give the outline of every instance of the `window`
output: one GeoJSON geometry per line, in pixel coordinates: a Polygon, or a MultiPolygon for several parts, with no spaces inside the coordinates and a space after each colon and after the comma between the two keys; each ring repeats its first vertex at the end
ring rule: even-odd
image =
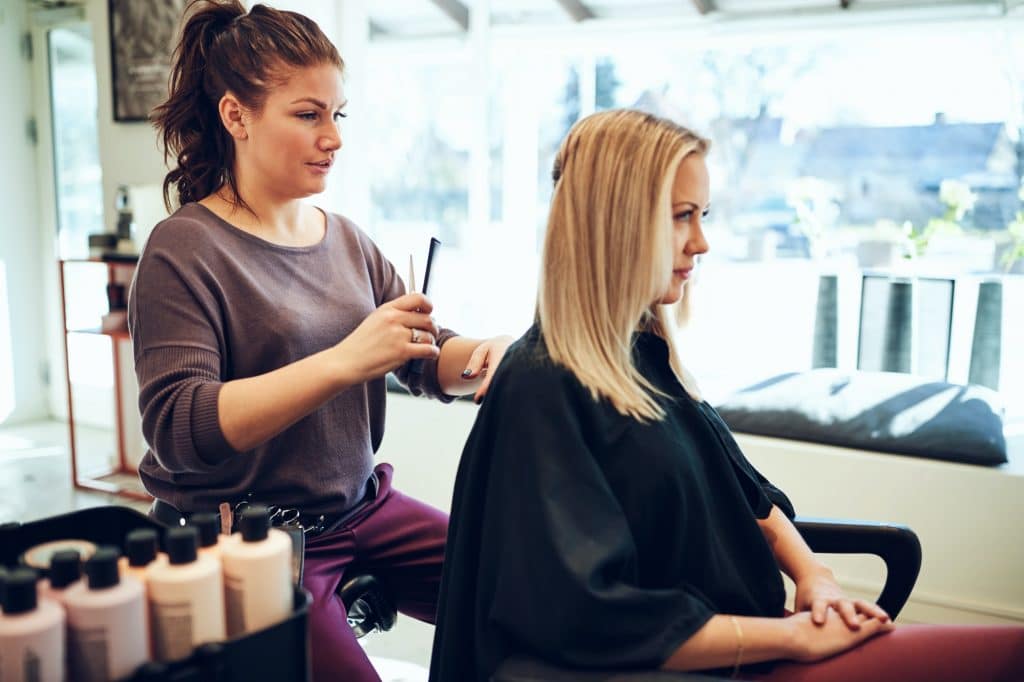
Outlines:
{"type": "Polygon", "coordinates": [[[1024,363],[1006,351],[1024,344],[1024,321],[1008,313],[1024,306],[1022,278],[1005,274],[1003,257],[1015,242],[1007,229],[1022,209],[1021,179],[1024,168],[1024,51],[1017,26],[950,22],[864,28],[821,34],[810,30],[777,35],[751,27],[748,34],[715,40],[694,32],[645,50],[537,42],[509,34],[495,37],[485,76],[475,76],[459,46],[451,49],[464,66],[440,79],[434,67],[409,60],[386,64],[400,50],[370,51],[373,71],[400,75],[378,81],[369,101],[375,121],[374,214],[369,230],[396,262],[405,263],[411,244],[426,243],[427,232],[447,234],[449,288],[433,291],[439,319],[467,333],[518,332],[532,321],[537,268],[551,189],[550,163],[569,126],[582,114],[610,107],[639,107],[677,119],[712,139],[712,249],[702,265],[695,323],[686,340],[687,358],[711,400],[776,374],[812,367],[819,276],[839,274],[838,365],[850,369],[857,367],[862,274],[882,272],[955,281],[956,301],[949,315],[949,361],[943,369],[951,382],[966,382],[970,376],[979,282],[994,278],[1003,284],[999,387],[1012,418],[1024,420],[1024,363]],[[473,200],[471,161],[475,145],[487,145],[490,161],[490,221],[475,225],[467,208],[473,200]],[[488,134],[485,141],[471,135],[475,93],[488,97],[488,134]]]}
{"type": "MultiPolygon", "coordinates": [[[[97,125],[97,85],[91,31],[85,22],[50,29],[48,37],[56,196],[57,200],[58,254],[59,258],[85,258],[88,254],[88,234],[104,231],[102,205],[102,183],[97,125]]],[[[71,379],[74,389],[76,422],[106,427],[113,426],[113,371],[109,337],[90,334],[70,334],[67,339],[71,379]]],[[[68,329],[97,327],[100,317],[107,312],[105,267],[76,265],[65,267],[65,289],[69,297],[68,329]]]]}

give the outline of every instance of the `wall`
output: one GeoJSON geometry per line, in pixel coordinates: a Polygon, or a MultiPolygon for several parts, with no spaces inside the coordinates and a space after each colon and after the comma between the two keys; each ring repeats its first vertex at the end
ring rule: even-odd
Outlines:
{"type": "MultiPolygon", "coordinates": [[[[1011,464],[996,469],[851,450],[784,440],[738,435],[737,439],[754,465],[790,495],[800,515],[901,523],[913,528],[922,542],[923,560],[920,577],[901,619],[913,622],[977,623],[1024,622],[1024,546],[1020,541],[1020,520],[1024,515],[1024,451],[1011,449],[1011,464]]],[[[476,413],[474,405],[461,401],[448,405],[400,395],[389,395],[386,433],[377,460],[396,464],[396,487],[444,510],[449,509],[458,459],[476,413]]],[[[828,557],[844,587],[866,598],[876,598],[884,578],[879,559],[828,557]]]]}
{"type": "MultiPolygon", "coordinates": [[[[25,131],[34,108],[32,67],[22,54],[22,38],[28,29],[27,2],[0,2],[0,80],[4,89],[4,104],[0,111],[0,204],[3,208],[3,219],[0,223],[0,260],[6,281],[9,316],[7,320],[0,320],[0,334],[9,334],[16,406],[5,423],[11,423],[42,418],[47,415],[46,392],[41,378],[45,360],[43,298],[40,285],[43,277],[42,241],[48,236],[40,230],[35,149],[25,131]]],[[[46,48],[35,45],[36,58],[46,48]]],[[[6,416],[0,411],[0,423],[6,416]]]]}
{"type": "Polygon", "coordinates": [[[86,15],[91,28],[94,44],[94,57],[97,73],[100,159],[103,175],[103,199],[104,223],[108,229],[113,230],[116,223],[116,212],[114,205],[116,190],[119,185],[148,185],[162,183],[166,171],[155,131],[148,122],[117,123],[113,118],[113,106],[109,24],[107,0],[89,0],[86,6],[86,15]]]}

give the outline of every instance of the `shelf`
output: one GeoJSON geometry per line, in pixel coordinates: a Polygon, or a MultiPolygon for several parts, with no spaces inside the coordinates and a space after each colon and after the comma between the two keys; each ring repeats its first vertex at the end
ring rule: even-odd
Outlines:
{"type": "Polygon", "coordinates": [[[110,256],[79,258],[68,258],[60,259],[60,263],[90,263],[105,264],[113,266],[133,266],[137,265],[139,254],[115,254],[110,256]]]}
{"type": "Polygon", "coordinates": [[[122,285],[127,289],[128,284],[125,278],[137,264],[138,257],[130,254],[111,254],[111,257],[69,258],[58,260],[62,320],[64,332],[65,377],[72,481],[75,488],[98,491],[139,500],[151,499],[142,486],[134,465],[130,465],[126,452],[125,424],[123,418],[123,398],[121,380],[121,359],[123,347],[122,341],[131,341],[125,320],[126,311],[119,311],[115,314],[109,313],[103,316],[103,322],[118,326],[112,329],[104,329],[102,325],[88,328],[68,328],[68,294],[65,277],[65,271],[68,264],[90,264],[94,266],[105,266],[107,277],[107,295],[109,301],[110,285],[122,285]],[[117,461],[109,470],[88,474],[79,470],[75,433],[73,389],[71,378],[71,360],[68,349],[68,338],[73,334],[105,336],[115,340],[110,344],[114,371],[114,399],[117,442],[117,461]]]}
{"type": "Polygon", "coordinates": [[[69,329],[65,331],[68,333],[81,334],[100,335],[109,336],[115,339],[122,340],[130,340],[130,334],[128,330],[124,329],[105,331],[99,328],[83,328],[81,329],[69,329]]]}

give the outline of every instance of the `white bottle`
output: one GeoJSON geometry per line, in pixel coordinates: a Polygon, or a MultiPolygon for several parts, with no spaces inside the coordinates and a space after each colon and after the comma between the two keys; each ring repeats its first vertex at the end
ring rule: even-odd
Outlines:
{"type": "Polygon", "coordinates": [[[158,533],[152,529],[146,528],[133,530],[126,535],[125,542],[125,555],[119,560],[119,567],[122,576],[131,576],[141,582],[145,590],[146,568],[153,562],[167,562],[167,555],[158,551],[158,533]]]}
{"type": "Polygon", "coordinates": [[[149,565],[155,562],[167,562],[167,555],[158,551],[158,534],[154,529],[148,528],[132,530],[125,537],[125,555],[119,561],[119,567],[122,577],[130,576],[142,584],[145,603],[145,630],[147,634],[147,658],[152,659],[154,654],[154,645],[152,639],[146,570],[149,565]]]}
{"type": "Polygon", "coordinates": [[[62,682],[65,678],[65,645],[64,612],[58,605],[46,600],[38,600],[36,573],[29,569],[17,569],[6,575],[3,599],[3,613],[0,617],[0,680],[7,682],[62,682]]]}
{"type": "Polygon", "coordinates": [[[271,527],[266,507],[253,506],[243,511],[239,524],[241,532],[231,536],[222,543],[221,555],[224,571],[228,633],[232,637],[259,630],[287,619],[292,612],[293,596],[291,559],[292,543],[287,534],[271,527]]]}
{"type": "Polygon", "coordinates": [[[48,599],[63,606],[66,595],[76,586],[81,584],[81,563],[79,551],[71,549],[58,551],[52,556],[48,573],[50,578],[39,581],[38,590],[40,598],[48,599]]]}
{"type": "Polygon", "coordinates": [[[119,551],[116,547],[100,547],[85,564],[86,583],[68,591],[64,598],[68,627],[69,677],[76,682],[99,682],[128,677],[148,659],[148,640],[146,631],[144,591],[140,582],[129,576],[121,578],[118,565],[119,551]]]}
{"type": "Polygon", "coordinates": [[[199,545],[198,551],[202,555],[207,555],[220,560],[220,542],[228,537],[220,534],[220,516],[215,513],[194,513],[188,520],[186,525],[195,527],[198,531],[199,545]]]}
{"type": "Polygon", "coordinates": [[[153,562],[147,567],[146,574],[155,659],[166,662],[188,657],[196,645],[225,640],[224,589],[220,563],[211,557],[197,555],[198,532],[193,526],[168,529],[165,538],[168,562],[153,562]]]}

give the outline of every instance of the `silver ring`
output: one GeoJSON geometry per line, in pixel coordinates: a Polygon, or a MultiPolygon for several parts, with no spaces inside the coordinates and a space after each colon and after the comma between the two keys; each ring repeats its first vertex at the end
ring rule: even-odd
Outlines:
{"type": "Polygon", "coordinates": [[[411,329],[411,343],[418,344],[420,336],[418,329],[411,329]]]}

